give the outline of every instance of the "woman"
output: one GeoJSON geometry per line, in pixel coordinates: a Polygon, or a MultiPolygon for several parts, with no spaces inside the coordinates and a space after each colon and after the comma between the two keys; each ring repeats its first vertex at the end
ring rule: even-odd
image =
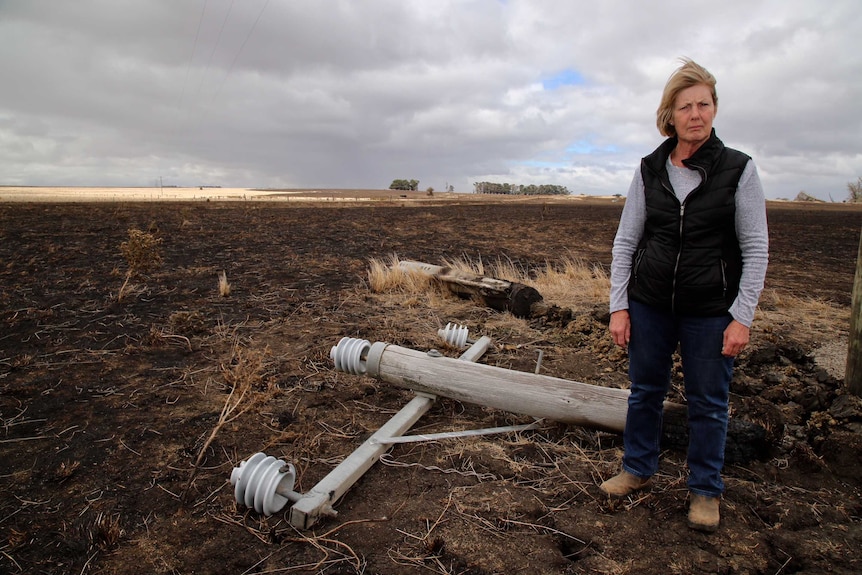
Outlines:
{"type": "Polygon", "coordinates": [[[688,450],[689,526],[702,531],[715,532],[720,522],[719,503],[724,487],[721,476],[728,418],[728,397],[734,359],[749,342],[749,331],[765,277],[768,259],[768,240],[765,200],[755,165],[749,156],[724,146],[711,127],[717,111],[716,80],[707,70],[687,58],[668,80],[657,113],[657,128],[667,138],[653,153],[643,158],[631,184],[614,243],[611,273],[610,332],[616,344],[628,349],[631,386],[624,436],[624,453],[621,473],[601,484],[600,490],[616,499],[648,487],[658,465],[663,403],[670,384],[673,355],[679,345],[685,383],[690,438],[688,450]]]}

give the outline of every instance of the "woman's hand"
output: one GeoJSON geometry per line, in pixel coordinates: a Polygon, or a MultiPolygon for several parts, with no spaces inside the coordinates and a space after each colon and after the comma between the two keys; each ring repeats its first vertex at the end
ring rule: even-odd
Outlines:
{"type": "Polygon", "coordinates": [[[612,313],[610,319],[609,329],[613,339],[614,343],[623,348],[627,348],[630,339],[631,329],[630,316],[628,310],[619,310],[612,313]]]}
{"type": "Polygon", "coordinates": [[[725,357],[736,357],[748,343],[750,336],[750,329],[734,319],[724,331],[723,344],[721,352],[725,357]]]}

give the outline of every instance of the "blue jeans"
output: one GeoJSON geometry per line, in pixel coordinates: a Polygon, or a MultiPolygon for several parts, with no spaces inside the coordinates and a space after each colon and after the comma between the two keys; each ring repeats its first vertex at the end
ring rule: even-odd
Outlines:
{"type": "Polygon", "coordinates": [[[729,389],[734,360],[721,355],[724,331],[732,319],[729,315],[718,317],[691,317],[679,316],[630,300],[631,335],[628,349],[631,386],[624,437],[623,469],[641,478],[650,477],[657,471],[661,440],[663,403],[671,381],[672,356],[679,343],[688,409],[689,441],[687,460],[689,471],[688,487],[692,493],[713,497],[720,496],[725,488],[720,474],[723,467],[728,418],[729,389]]]}

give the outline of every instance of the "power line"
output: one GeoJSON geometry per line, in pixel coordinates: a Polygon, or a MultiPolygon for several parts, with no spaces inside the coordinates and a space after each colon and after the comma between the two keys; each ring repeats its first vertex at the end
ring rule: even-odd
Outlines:
{"type": "Polygon", "coordinates": [[[208,0],[204,0],[203,6],[200,15],[191,55],[188,62],[179,105],[179,110],[183,109],[185,93],[188,82],[190,70],[195,54],[206,9],[208,0]]]}
{"type": "Polygon", "coordinates": [[[211,105],[220,92],[244,48],[246,44],[252,35],[261,18],[263,13],[268,5],[270,0],[266,0],[261,9],[255,21],[235,55],[229,67],[218,88],[214,94],[211,103],[211,105]]]}
{"type": "Polygon", "coordinates": [[[205,77],[219,43],[223,32],[232,10],[235,0],[231,0],[231,3],[227,12],[226,13],[217,37],[210,54],[203,72],[201,78],[196,95],[196,100],[198,99],[205,77]]]}

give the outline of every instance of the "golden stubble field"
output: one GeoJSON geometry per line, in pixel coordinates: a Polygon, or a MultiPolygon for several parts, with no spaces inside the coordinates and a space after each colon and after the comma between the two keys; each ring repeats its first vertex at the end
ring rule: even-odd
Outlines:
{"type": "MultiPolygon", "coordinates": [[[[384,189],[269,189],[247,188],[193,187],[38,187],[22,186],[0,186],[0,202],[61,202],[65,203],[124,202],[239,202],[244,201],[302,203],[350,203],[359,202],[440,203],[491,201],[498,203],[533,201],[523,196],[479,195],[447,192],[407,191],[384,189]]],[[[569,196],[544,197],[542,201],[560,203],[589,201],[596,198],[588,196],[569,196]]]]}
{"type": "MultiPolygon", "coordinates": [[[[251,198],[170,201],[0,202],[0,570],[11,573],[456,573],[476,575],[498,573],[856,573],[862,570],[860,475],[862,412],[859,400],[845,394],[840,371],[862,211],[848,205],[770,204],[771,265],[751,347],[740,359],[733,382],[732,417],[762,426],[769,449],[759,458],[727,466],[722,528],[712,536],[687,529],[684,453],[668,448],[653,492],[613,507],[601,499],[596,485],[617,470],[622,441],[615,434],[549,422],[532,432],[396,445],[334,506],[339,514],[304,532],[289,527],[285,510],[267,518],[236,504],[228,480],[232,467],[260,450],[296,465],[298,492],[307,491],[413,397],[411,392],[333,370],[329,350],[344,335],[457,355],[437,340],[436,330],[451,321],[494,340],[482,363],[531,372],[543,351],[542,373],[601,386],[626,387],[626,357],[609,343],[605,300],[583,288],[577,298],[554,292],[557,313],[519,319],[432,288],[371,291],[368,280],[369,261],[397,257],[438,264],[455,259],[522,273],[527,282],[572,261],[597,277],[572,279],[574,291],[597,280],[610,263],[610,247],[622,204],[607,199],[511,198],[379,195],[339,199],[336,191],[320,191],[323,197],[301,202],[251,198]],[[132,228],[156,240],[158,264],[130,275],[127,245],[132,228]],[[222,409],[244,389],[242,404],[226,418],[222,409]],[[222,271],[231,292],[218,292],[222,271]]],[[[410,432],[437,432],[525,423],[531,418],[441,398],[410,432]]],[[[671,399],[684,401],[676,384],[671,399]]]]}

